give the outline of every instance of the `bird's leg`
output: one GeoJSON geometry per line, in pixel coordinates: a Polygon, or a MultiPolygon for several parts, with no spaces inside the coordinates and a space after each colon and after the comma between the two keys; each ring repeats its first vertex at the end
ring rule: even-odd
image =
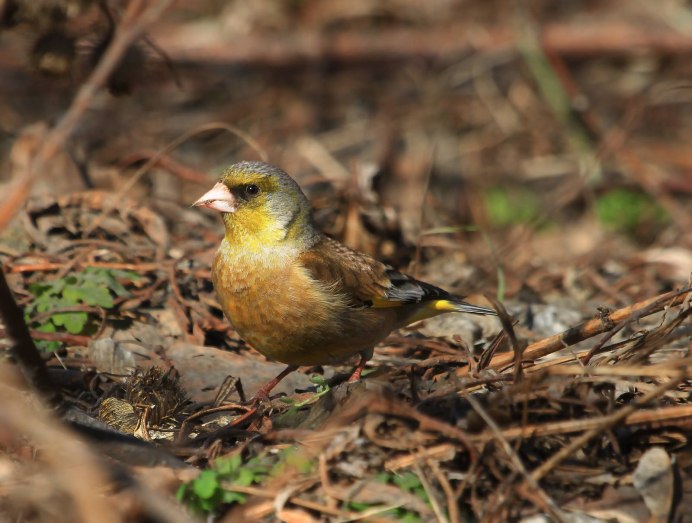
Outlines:
{"type": "Polygon", "coordinates": [[[372,358],[373,354],[373,349],[368,349],[370,350],[360,352],[360,359],[352,374],[347,381],[350,383],[360,381],[362,373],[368,361],[372,358]]]}
{"type": "Polygon", "coordinates": [[[262,401],[269,399],[269,392],[283,379],[289,374],[297,369],[298,367],[293,365],[289,365],[274,378],[262,386],[257,392],[251,400],[251,404],[256,404],[262,401]]]}

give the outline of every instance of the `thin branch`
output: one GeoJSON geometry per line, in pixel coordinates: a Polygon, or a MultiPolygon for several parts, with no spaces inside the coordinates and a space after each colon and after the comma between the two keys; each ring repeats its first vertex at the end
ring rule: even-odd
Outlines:
{"type": "MultiPolygon", "coordinates": [[[[502,429],[502,436],[508,440],[535,438],[574,433],[602,426],[607,417],[597,417],[573,419],[513,427],[502,429]]],[[[692,419],[692,406],[682,405],[671,407],[664,407],[634,412],[628,415],[624,425],[630,426],[645,425],[654,426],[661,426],[661,424],[687,426],[692,419]]],[[[484,434],[471,436],[472,440],[479,444],[487,440],[488,434],[484,434]]]]}
{"type": "MultiPolygon", "coordinates": [[[[608,331],[618,326],[622,322],[629,321],[633,317],[637,319],[661,311],[667,306],[672,307],[683,303],[688,293],[692,292],[692,286],[676,291],[672,291],[634,304],[617,310],[595,319],[589,320],[567,330],[529,345],[523,352],[522,361],[532,360],[542,357],[592,337],[608,331]]],[[[499,369],[510,365],[515,359],[515,352],[507,352],[493,357],[490,361],[488,368],[499,369]]],[[[458,369],[457,373],[460,377],[468,374],[468,367],[458,369]]]]}
{"type": "MultiPolygon", "coordinates": [[[[513,52],[517,46],[516,37],[508,26],[488,26],[482,35],[469,30],[469,23],[457,22],[431,31],[430,27],[414,28],[391,28],[368,32],[334,31],[323,33],[316,31],[297,31],[281,33],[249,34],[243,36],[243,45],[229,45],[225,40],[190,42],[189,38],[181,38],[180,29],[160,26],[154,36],[158,45],[164,48],[174,63],[228,65],[248,64],[265,67],[288,67],[319,62],[372,63],[426,59],[452,59],[472,53],[487,55],[499,55],[513,52]]],[[[585,56],[609,54],[630,54],[636,49],[659,54],[680,55],[692,51],[692,36],[663,27],[655,27],[619,21],[603,23],[551,23],[542,27],[538,36],[544,50],[564,56],[585,56]]]]}

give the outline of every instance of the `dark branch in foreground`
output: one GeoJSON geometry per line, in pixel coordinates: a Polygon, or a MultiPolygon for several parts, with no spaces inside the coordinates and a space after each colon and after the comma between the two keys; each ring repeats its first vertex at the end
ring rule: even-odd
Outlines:
{"type": "Polygon", "coordinates": [[[28,385],[35,389],[49,407],[62,413],[65,409],[62,396],[60,392],[51,379],[46,366],[30,334],[24,319],[22,311],[17,304],[7,283],[3,270],[0,267],[0,318],[5,325],[5,332],[10,344],[10,351],[26,380],[28,385]]]}

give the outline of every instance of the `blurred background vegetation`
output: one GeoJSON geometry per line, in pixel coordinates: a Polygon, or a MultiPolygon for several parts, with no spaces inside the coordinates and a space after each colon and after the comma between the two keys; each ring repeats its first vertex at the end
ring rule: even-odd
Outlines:
{"type": "MultiPolygon", "coordinates": [[[[174,233],[199,223],[200,218],[185,208],[228,163],[264,156],[299,179],[315,204],[321,224],[330,233],[403,267],[420,259],[427,263],[409,268],[441,283],[478,290],[498,287],[498,273],[507,280],[501,296],[515,296],[525,285],[540,294],[566,292],[565,269],[603,278],[630,296],[673,286],[691,269],[692,117],[692,18],[689,1],[671,0],[656,2],[618,0],[524,1],[511,2],[468,0],[201,1],[178,0],[129,48],[55,157],[32,185],[31,195],[63,195],[88,189],[119,191],[145,159],[184,134],[190,135],[126,192],[164,216],[174,233]],[[425,265],[434,257],[475,269],[457,273],[425,265]],[[649,264],[665,264],[661,271],[631,277],[631,271],[649,264]]],[[[105,51],[125,13],[128,2],[76,0],[0,1],[0,192],[6,193],[48,128],[58,122],[105,51]]]]}

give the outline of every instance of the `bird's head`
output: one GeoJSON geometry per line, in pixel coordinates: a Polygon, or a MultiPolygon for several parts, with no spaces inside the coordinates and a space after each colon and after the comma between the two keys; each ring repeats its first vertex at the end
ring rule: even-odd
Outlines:
{"type": "Polygon", "coordinates": [[[319,234],[313,223],[311,208],[309,202],[297,183],[287,174],[277,167],[261,162],[240,162],[227,169],[213,188],[199,198],[193,205],[208,208],[221,212],[225,225],[227,240],[232,244],[241,243],[247,248],[255,245],[259,247],[294,241],[298,246],[309,246],[316,241],[319,234]]]}

